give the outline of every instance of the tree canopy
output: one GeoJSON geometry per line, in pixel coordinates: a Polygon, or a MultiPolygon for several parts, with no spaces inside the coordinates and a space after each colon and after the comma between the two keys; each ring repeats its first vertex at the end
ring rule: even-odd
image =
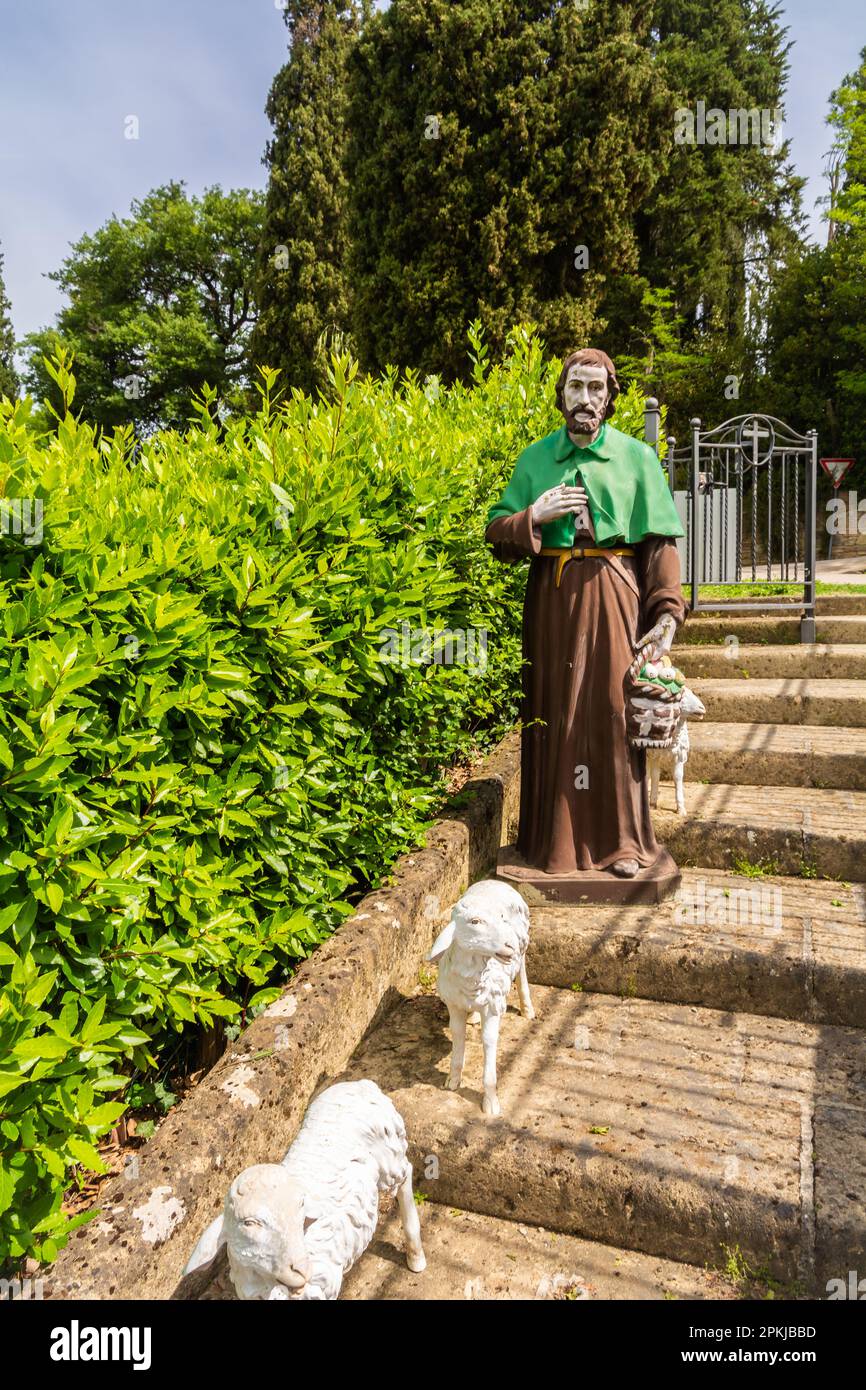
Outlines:
{"type": "Polygon", "coordinates": [[[829,239],[825,246],[805,248],[780,275],[771,301],[768,326],[767,389],[775,409],[802,429],[814,427],[820,430],[822,452],[827,456],[853,457],[859,461],[855,476],[862,483],[866,475],[866,48],[856,72],[848,76],[832,95],[828,122],[835,134],[831,158],[838,167],[837,189],[828,209],[829,239]]]}
{"type": "Polygon", "coordinates": [[[42,360],[60,345],[74,353],[79,403],[87,418],[105,427],[131,423],[144,432],[159,426],[183,426],[189,421],[192,398],[207,382],[227,407],[242,404],[248,380],[249,341],[256,315],[253,282],[255,256],[260,237],[263,195],[254,191],[209,189],[200,197],[189,197],[181,183],[171,182],[133,203],[128,218],[112,217],[104,226],[78,240],[60,269],[50,275],[69,297],[54,326],[28,336],[27,388],[59,410],[59,392],[42,360]]]}
{"type": "Polygon", "coordinates": [[[394,362],[453,377],[465,370],[465,324],[479,317],[494,355],[503,353],[509,329],[517,320],[534,320],[553,349],[560,352],[587,335],[596,319],[604,278],[632,270],[638,260],[632,219],[653,185],[654,146],[664,110],[664,91],[647,46],[649,8],[638,0],[614,6],[535,3],[515,5],[512,0],[397,0],[368,24],[349,60],[350,88],[348,156],[354,330],[362,361],[373,369],[394,362]]]}

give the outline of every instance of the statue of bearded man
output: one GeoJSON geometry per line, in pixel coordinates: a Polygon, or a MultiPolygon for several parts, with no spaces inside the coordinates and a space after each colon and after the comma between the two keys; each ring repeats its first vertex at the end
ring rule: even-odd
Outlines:
{"type": "Polygon", "coordinates": [[[676,865],[654,836],[645,781],[645,751],[629,745],[626,725],[627,673],[639,652],[649,662],[667,653],[686,614],[675,538],[684,534],[659,461],[651,448],[608,424],[619,389],[614,365],[603,351],[587,348],[566,358],[555,390],[564,425],[522,451],[502,498],[489,510],[486,536],[498,560],[531,560],[523,617],[523,686],[520,819],[516,851],[503,851],[499,875],[545,887],[545,876],[559,876],[559,886],[548,895],[566,900],[656,899],[677,883],[676,865]],[[562,892],[562,875],[579,882],[562,892]]]}

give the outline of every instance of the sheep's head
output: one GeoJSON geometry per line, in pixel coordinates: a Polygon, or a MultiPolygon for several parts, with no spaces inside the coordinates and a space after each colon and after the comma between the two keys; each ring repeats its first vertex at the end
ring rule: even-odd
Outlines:
{"type": "Polygon", "coordinates": [[[507,884],[494,880],[486,880],[471,886],[454,907],[452,916],[455,930],[455,939],[463,950],[498,959],[506,964],[510,963],[525,950],[529,936],[529,915],[527,906],[518,892],[507,884]]]}
{"type": "Polygon", "coordinates": [[[304,1241],[305,1220],[303,1187],[280,1164],[264,1164],[248,1167],[233,1182],[226,1197],[224,1229],[233,1284],[240,1299],[287,1299],[300,1295],[311,1276],[312,1266],[304,1241]]]}
{"type": "Polygon", "coordinates": [[[681,717],[686,719],[690,718],[697,719],[702,718],[706,713],[706,709],[703,703],[697,695],[689,688],[685,687],[682,693],[682,698],[681,717]]]}

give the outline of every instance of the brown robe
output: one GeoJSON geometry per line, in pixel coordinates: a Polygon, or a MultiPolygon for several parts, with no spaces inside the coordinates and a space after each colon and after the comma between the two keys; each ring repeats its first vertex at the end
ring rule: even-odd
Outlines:
{"type": "MultiPolygon", "coordinates": [[[[633,643],[667,611],[681,624],[686,612],[675,540],[652,536],[633,546],[635,557],[574,559],[564,565],[559,590],[555,586],[556,557],[541,557],[541,532],[531,525],[529,508],[489,523],[485,535],[499,561],[531,560],[523,616],[523,675],[520,817],[517,850],[529,864],[545,872],[560,874],[608,867],[618,859],[633,858],[646,868],[660,853],[651,822],[643,750],[631,749],[626,739],[624,677],[634,655],[633,643]],[[587,770],[582,777],[583,789],[574,786],[581,767],[587,770]]],[[[593,544],[588,514],[580,519],[576,544],[593,544]]]]}

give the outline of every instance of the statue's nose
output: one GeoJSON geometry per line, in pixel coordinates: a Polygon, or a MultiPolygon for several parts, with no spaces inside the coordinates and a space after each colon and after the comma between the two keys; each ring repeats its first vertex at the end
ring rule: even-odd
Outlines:
{"type": "Polygon", "coordinates": [[[299,1267],[302,1262],[293,1262],[282,1266],[276,1277],[280,1283],[293,1290],[298,1290],[303,1288],[309,1280],[310,1271],[306,1261],[302,1263],[304,1267],[299,1267]]]}

